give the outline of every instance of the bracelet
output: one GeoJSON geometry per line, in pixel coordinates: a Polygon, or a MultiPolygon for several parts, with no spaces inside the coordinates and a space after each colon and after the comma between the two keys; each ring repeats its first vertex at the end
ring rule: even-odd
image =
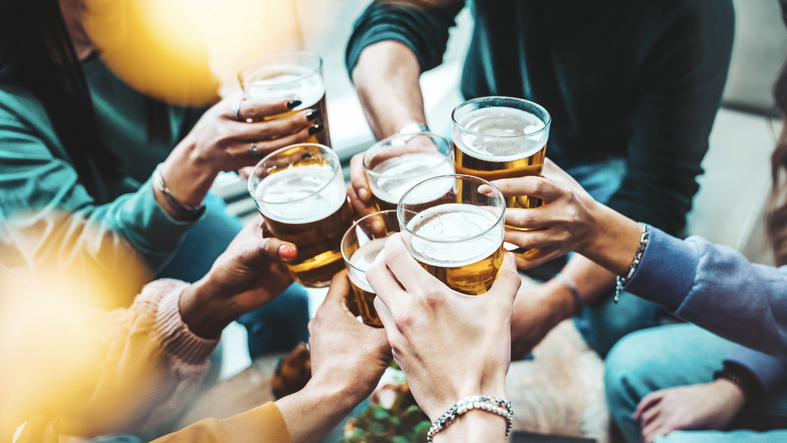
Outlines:
{"type": "Polygon", "coordinates": [[[204,209],[204,202],[194,206],[186,204],[176,197],[166,186],[160,171],[163,164],[159,164],[156,168],[153,174],[153,178],[152,182],[155,188],[162,193],[170,204],[174,207],[182,211],[189,216],[196,218],[204,209]]]}
{"type": "Polygon", "coordinates": [[[557,273],[552,277],[557,281],[567,287],[571,293],[574,300],[575,308],[575,315],[580,313],[584,307],[581,297],[574,283],[571,279],[560,273],[557,273]]]}
{"type": "Polygon", "coordinates": [[[407,134],[423,132],[430,132],[428,127],[424,123],[416,122],[412,122],[407,124],[399,130],[398,134],[407,134]]]}
{"type": "Polygon", "coordinates": [[[434,421],[427,435],[427,443],[432,443],[435,434],[436,434],[450,425],[461,415],[471,410],[478,409],[499,415],[503,417],[507,420],[507,425],[505,437],[507,439],[510,433],[513,423],[513,411],[509,401],[499,399],[495,397],[489,397],[478,395],[462,399],[452,406],[449,410],[434,421]]]}
{"type": "Polygon", "coordinates": [[[641,261],[643,255],[649,238],[649,226],[643,223],[639,223],[642,225],[642,233],[640,243],[630,267],[629,271],[625,277],[617,276],[616,279],[616,287],[614,299],[614,303],[617,305],[620,294],[624,290],[623,288],[629,280],[632,277],[641,261]]]}

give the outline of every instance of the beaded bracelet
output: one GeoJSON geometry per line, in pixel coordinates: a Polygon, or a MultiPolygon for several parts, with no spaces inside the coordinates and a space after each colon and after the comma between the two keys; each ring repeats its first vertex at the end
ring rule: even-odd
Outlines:
{"type": "Polygon", "coordinates": [[[635,272],[640,263],[649,239],[649,226],[643,223],[639,223],[642,225],[642,233],[640,243],[630,267],[629,271],[625,277],[617,276],[616,279],[616,289],[614,299],[614,303],[617,305],[620,293],[624,290],[623,288],[635,272]]]}
{"type": "Polygon", "coordinates": [[[493,397],[489,397],[477,395],[462,399],[453,405],[449,410],[434,421],[427,435],[427,443],[432,443],[435,434],[436,434],[450,425],[461,415],[471,410],[478,409],[499,415],[503,417],[507,420],[507,425],[505,437],[507,439],[510,433],[513,423],[513,412],[510,402],[493,397]]]}

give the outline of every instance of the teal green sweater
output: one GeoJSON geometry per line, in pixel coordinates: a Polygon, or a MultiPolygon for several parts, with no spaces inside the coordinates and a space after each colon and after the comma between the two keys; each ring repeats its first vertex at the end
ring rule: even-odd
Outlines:
{"type": "Polygon", "coordinates": [[[4,214],[11,226],[35,234],[26,236],[20,256],[0,258],[6,262],[20,259],[37,261],[52,253],[63,254],[66,248],[86,252],[99,261],[125,241],[129,242],[155,270],[177,249],[182,237],[194,222],[173,221],[156,203],[149,179],[157,164],[162,162],[198,119],[203,111],[172,106],[167,107],[173,138],[166,143],[148,143],[144,96],[127,86],[114,76],[97,57],[83,64],[97,113],[104,144],[122,159],[123,180],[108,182],[95,173],[101,196],[110,203],[99,205],[82,186],[66,152],[58,139],[42,104],[30,91],[17,86],[0,84],[0,213],[4,214]],[[66,216],[76,213],[77,219],[66,216]]]}

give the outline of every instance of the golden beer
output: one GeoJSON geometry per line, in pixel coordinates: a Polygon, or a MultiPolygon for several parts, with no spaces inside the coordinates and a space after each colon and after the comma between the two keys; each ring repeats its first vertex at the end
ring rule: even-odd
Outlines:
{"type": "Polygon", "coordinates": [[[384,248],[387,238],[392,234],[399,231],[399,226],[395,211],[389,210],[368,215],[357,221],[345,234],[342,240],[342,252],[348,271],[353,293],[351,297],[347,302],[348,308],[364,323],[370,326],[377,327],[383,326],[373,304],[376,295],[373,289],[366,279],[366,271],[384,248]]]}
{"type": "MultiPolygon", "coordinates": [[[[456,108],[452,116],[454,124],[453,133],[453,144],[455,167],[458,174],[472,175],[491,181],[506,178],[514,178],[541,174],[545,158],[546,148],[551,120],[546,110],[536,104],[525,100],[501,97],[488,97],[468,101],[456,108]]],[[[532,208],[542,205],[541,199],[526,196],[506,197],[506,205],[510,208],[532,208]]]]}
{"type": "Polygon", "coordinates": [[[503,230],[493,228],[501,222],[498,216],[482,207],[458,203],[452,203],[435,206],[416,215],[407,225],[407,230],[415,234],[411,241],[411,254],[427,271],[449,287],[459,292],[469,295],[477,295],[485,293],[491,288],[504,258],[503,239],[503,230]]]}
{"type": "Polygon", "coordinates": [[[294,279],[305,287],[327,287],[334,275],[342,269],[341,240],[342,236],[352,223],[353,213],[347,198],[339,160],[335,153],[328,148],[320,145],[301,144],[281,149],[271,154],[259,163],[249,178],[249,189],[265,219],[266,228],[272,236],[296,245],[298,250],[296,258],[287,265],[294,279]]]}
{"type": "Polygon", "coordinates": [[[377,211],[394,210],[402,196],[415,185],[427,179],[440,175],[453,174],[453,168],[450,142],[439,135],[427,132],[396,134],[373,145],[364,154],[363,163],[377,211]]]}
{"type": "Polygon", "coordinates": [[[250,65],[239,74],[239,80],[247,98],[251,99],[270,100],[289,98],[300,100],[301,104],[292,110],[288,112],[264,118],[264,121],[292,116],[305,110],[314,109],[319,109],[322,115],[312,123],[324,125],[323,130],[307,139],[306,143],[320,144],[331,147],[330,134],[325,95],[325,84],[322,71],[322,59],[317,55],[306,53],[294,53],[274,56],[263,59],[250,65]]]}

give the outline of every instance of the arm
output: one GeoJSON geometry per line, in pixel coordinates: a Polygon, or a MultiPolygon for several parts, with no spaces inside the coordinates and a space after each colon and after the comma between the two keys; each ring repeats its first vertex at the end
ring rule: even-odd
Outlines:
{"type": "MultiPolygon", "coordinates": [[[[419,80],[421,72],[439,66],[449,38],[448,29],[455,24],[454,18],[465,4],[462,0],[445,0],[437,3],[421,0],[402,1],[375,1],[358,20],[347,48],[346,63],[368,122],[376,137],[382,139],[398,132],[409,123],[426,123],[421,90],[419,80]]],[[[359,214],[372,213],[371,193],[362,164],[363,154],[358,154],[351,160],[351,185],[347,191],[354,207],[359,214]]]]}
{"type": "Polygon", "coordinates": [[[662,305],[677,316],[723,337],[752,349],[783,357],[787,356],[787,267],[777,268],[751,263],[738,252],[729,247],[713,245],[696,236],[682,241],[654,228],[640,264],[625,289],[633,294],[662,305]]]}

